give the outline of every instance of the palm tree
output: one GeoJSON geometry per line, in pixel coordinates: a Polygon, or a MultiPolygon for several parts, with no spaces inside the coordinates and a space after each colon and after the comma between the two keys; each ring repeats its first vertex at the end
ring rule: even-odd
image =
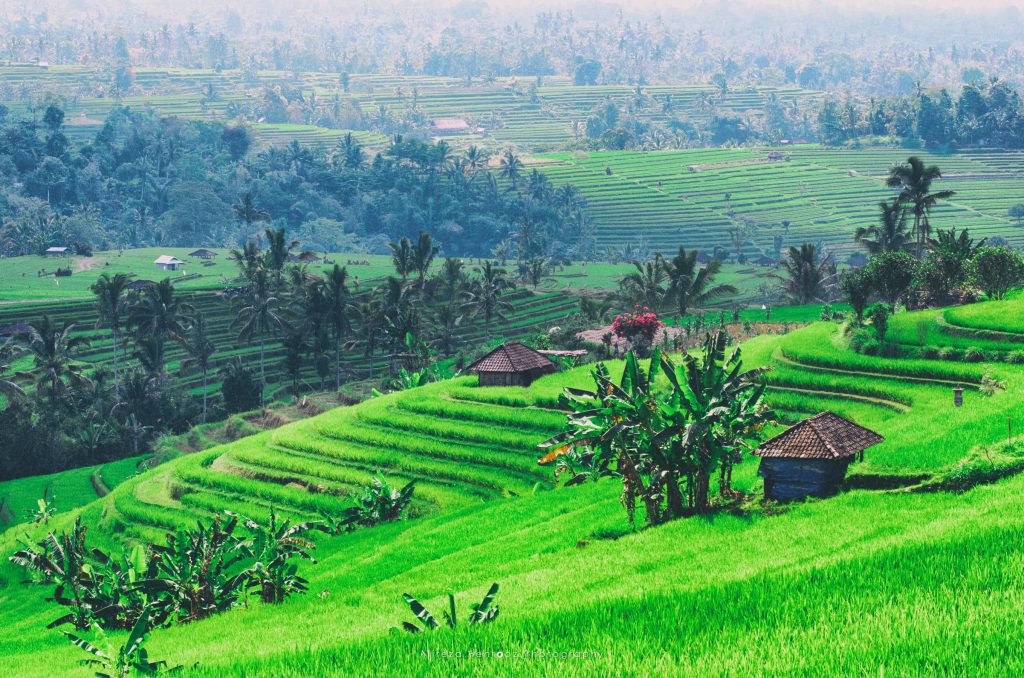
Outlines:
{"type": "Polygon", "coordinates": [[[81,348],[88,346],[90,342],[83,336],[72,336],[75,325],[71,323],[64,323],[63,327],[58,327],[49,315],[44,315],[42,318],[29,323],[29,329],[22,339],[33,358],[33,371],[26,375],[33,378],[37,393],[48,393],[49,403],[54,410],[67,390],[70,383],[82,388],[89,388],[90,382],[83,372],[83,367],[75,362],[75,357],[81,348]]]}
{"type": "Polygon", "coordinates": [[[727,284],[711,285],[720,270],[723,262],[714,258],[701,268],[697,262],[699,254],[697,250],[686,251],[684,247],[680,246],[677,255],[665,265],[668,279],[667,297],[674,300],[680,316],[686,316],[691,308],[699,308],[711,301],[727,295],[734,295],[739,292],[734,286],[727,284]]]}
{"type": "Polygon", "coordinates": [[[261,388],[260,399],[261,407],[265,405],[265,392],[267,384],[265,370],[265,343],[269,334],[286,326],[286,318],[284,304],[273,290],[268,272],[265,268],[261,268],[255,274],[248,294],[244,297],[236,318],[230,326],[238,331],[239,340],[249,343],[255,337],[259,343],[261,388]]]}
{"type": "Polygon", "coordinates": [[[251,190],[247,191],[233,207],[236,217],[245,224],[245,240],[252,238],[252,224],[259,222],[265,222],[271,219],[270,214],[256,207],[251,190]]]}
{"type": "Polygon", "coordinates": [[[392,251],[392,261],[397,272],[403,281],[407,281],[409,274],[415,269],[415,259],[416,255],[411,242],[408,238],[402,237],[398,243],[390,242],[389,246],[392,251]]]}
{"type": "Polygon", "coordinates": [[[465,151],[465,168],[469,173],[474,175],[478,172],[486,168],[489,160],[489,155],[479,149],[479,147],[472,145],[465,151]]]}
{"type": "Polygon", "coordinates": [[[831,256],[819,260],[817,249],[813,244],[805,243],[800,248],[790,247],[786,257],[782,260],[781,265],[786,275],[782,277],[784,292],[793,304],[807,304],[825,299],[836,276],[831,256]]]}
{"type": "Polygon", "coordinates": [[[906,231],[906,209],[898,196],[890,203],[884,201],[879,203],[881,213],[878,223],[865,227],[858,227],[855,233],[855,241],[862,245],[872,255],[884,252],[900,251],[906,248],[909,242],[910,238],[906,231]]]}
{"type": "Polygon", "coordinates": [[[247,239],[241,250],[233,249],[228,256],[229,260],[235,263],[239,271],[240,277],[245,280],[251,281],[257,270],[261,267],[264,262],[263,255],[257,242],[252,239],[247,239]]]}
{"type": "Polygon", "coordinates": [[[666,263],[660,253],[655,255],[654,260],[641,263],[636,261],[632,262],[636,270],[624,276],[619,282],[620,291],[632,302],[654,310],[659,309],[665,299],[667,291],[665,284],[668,276],[666,263]]]}
{"type": "Polygon", "coordinates": [[[417,285],[420,290],[424,287],[426,275],[439,251],[439,247],[434,245],[430,234],[421,231],[418,239],[413,249],[411,262],[412,270],[417,271],[418,281],[417,285]]]}
{"type": "Polygon", "coordinates": [[[208,331],[204,318],[200,313],[195,319],[185,338],[183,344],[188,356],[180,362],[179,368],[181,373],[185,373],[192,369],[201,370],[203,383],[202,423],[206,423],[208,410],[208,373],[213,366],[212,358],[216,351],[216,347],[208,331]]]}
{"type": "Polygon", "coordinates": [[[351,169],[359,169],[363,164],[365,160],[365,154],[361,145],[356,142],[351,132],[345,135],[338,147],[338,149],[343,159],[344,166],[351,169]]]}
{"type": "Polygon", "coordinates": [[[931,192],[931,185],[934,180],[941,179],[941,171],[937,165],[926,166],[920,158],[911,156],[906,163],[892,167],[886,182],[889,187],[900,189],[899,200],[913,206],[914,222],[912,233],[917,239],[917,257],[921,258],[925,244],[930,234],[930,226],[928,216],[932,208],[941,200],[946,200],[956,193],[951,190],[931,192]]]}
{"type": "Polygon", "coordinates": [[[97,330],[105,323],[110,327],[112,336],[114,384],[115,388],[115,400],[120,402],[119,365],[119,343],[122,320],[126,312],[129,285],[133,274],[118,273],[112,276],[103,272],[90,288],[97,297],[97,305],[98,317],[96,325],[97,330]]]}
{"type": "Polygon", "coordinates": [[[0,395],[4,395],[7,399],[24,397],[25,393],[13,380],[8,379],[3,376],[10,368],[10,364],[13,354],[13,338],[8,338],[0,347],[0,395]]]}
{"type": "Polygon", "coordinates": [[[494,266],[491,261],[485,261],[481,270],[480,278],[473,280],[465,302],[462,307],[469,311],[474,318],[482,314],[484,318],[486,336],[489,341],[491,334],[491,323],[494,318],[504,320],[508,317],[504,313],[513,309],[512,305],[502,298],[505,291],[515,286],[507,277],[506,272],[502,269],[494,266]]]}
{"type": "Polygon", "coordinates": [[[500,174],[511,182],[513,187],[516,187],[521,177],[524,166],[520,158],[515,154],[511,148],[507,148],[500,161],[499,166],[500,174]]]}
{"type": "Polygon", "coordinates": [[[327,273],[322,283],[322,291],[324,303],[324,319],[327,325],[331,330],[335,345],[335,365],[336,389],[340,389],[341,381],[341,349],[343,343],[353,331],[353,318],[354,299],[348,284],[348,275],[346,267],[339,267],[336,263],[334,268],[327,273]]]}
{"type": "Polygon", "coordinates": [[[195,307],[177,298],[170,279],[165,279],[156,284],[148,286],[135,298],[128,308],[128,323],[134,327],[137,335],[158,337],[161,341],[171,339],[180,342],[187,328],[189,320],[195,315],[195,307]]]}
{"type": "Polygon", "coordinates": [[[268,245],[265,257],[265,264],[274,277],[275,285],[280,286],[282,273],[291,253],[292,249],[296,248],[300,243],[296,240],[288,241],[285,228],[278,229],[268,228],[265,232],[268,241],[268,245]]]}

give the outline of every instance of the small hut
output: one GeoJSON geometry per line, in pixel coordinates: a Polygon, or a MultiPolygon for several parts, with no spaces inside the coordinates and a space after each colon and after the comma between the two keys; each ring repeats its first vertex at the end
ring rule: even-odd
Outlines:
{"type": "Polygon", "coordinates": [[[441,136],[458,135],[470,131],[470,127],[466,120],[459,118],[441,118],[435,119],[431,122],[431,131],[436,135],[441,136]]]}
{"type": "Polygon", "coordinates": [[[501,345],[469,366],[466,372],[476,372],[479,376],[479,386],[528,386],[538,377],[557,371],[557,365],[547,357],[519,342],[512,342],[501,345]]]}
{"type": "Polygon", "coordinates": [[[173,256],[167,255],[163,255],[154,260],[154,263],[158,269],[163,270],[173,271],[177,270],[177,267],[185,263],[185,262],[173,256]]]}
{"type": "Polygon", "coordinates": [[[882,436],[834,413],[826,411],[798,423],[762,444],[752,453],[761,457],[759,473],[764,479],[765,498],[777,500],[792,500],[810,496],[823,497],[835,494],[844,478],[849,464],[867,448],[884,440],[882,436]]]}
{"type": "Polygon", "coordinates": [[[70,253],[70,249],[67,247],[50,247],[46,249],[45,254],[47,256],[68,256],[70,253]]]}
{"type": "Polygon", "coordinates": [[[201,248],[189,253],[188,257],[197,258],[206,261],[216,258],[218,256],[217,253],[211,250],[201,248]]]}

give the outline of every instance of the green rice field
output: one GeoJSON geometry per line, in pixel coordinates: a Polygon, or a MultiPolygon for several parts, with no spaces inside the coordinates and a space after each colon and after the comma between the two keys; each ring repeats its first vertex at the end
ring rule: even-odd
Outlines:
{"type": "MultiPolygon", "coordinates": [[[[65,526],[78,512],[95,528],[89,535],[100,545],[155,539],[164,531],[226,509],[261,517],[272,507],[297,520],[340,509],[345,492],[381,472],[396,482],[417,479],[414,519],[319,542],[316,564],[306,566],[311,592],[276,606],[251,604],[207,620],[154,632],[149,655],[187,666],[185,676],[362,675],[368,666],[416,676],[527,675],[1013,675],[1024,670],[1020,657],[1024,513],[1019,509],[1024,477],[1010,477],[960,494],[919,490],[982,449],[994,450],[1019,432],[1024,368],[1004,363],[862,356],[849,350],[839,324],[816,322],[784,335],[762,335],[743,344],[745,366],[770,365],[768,398],[784,422],[829,409],[877,431],[886,439],[851,468],[847,491],[831,499],[682,520],[634,533],[628,526],[614,480],[561,488],[537,461],[537,443],[562,428],[556,397],[562,388],[590,384],[587,366],[543,377],[529,387],[479,387],[475,377],[463,377],[367,401],[168,462],[120,483],[108,496],[55,518],[51,526],[65,526]],[[391,635],[387,630],[409,615],[400,595],[408,591],[436,610],[450,590],[462,601],[480,597],[493,580],[501,583],[499,620],[484,627],[422,635],[391,635]],[[1006,386],[988,397],[977,389],[988,374],[1006,386]],[[963,408],[953,408],[952,387],[965,387],[963,408]]],[[[54,615],[42,588],[22,586],[18,571],[6,563],[0,570],[7,628],[0,642],[11,675],[85,675],[70,644],[44,626],[54,615]]],[[[951,321],[976,308],[975,323],[998,323],[1017,302],[1013,300],[941,311],[951,321]]],[[[755,496],[762,489],[753,458],[736,468],[734,486],[755,496]]],[[[935,316],[929,311],[896,315],[894,334],[935,316]]]]}

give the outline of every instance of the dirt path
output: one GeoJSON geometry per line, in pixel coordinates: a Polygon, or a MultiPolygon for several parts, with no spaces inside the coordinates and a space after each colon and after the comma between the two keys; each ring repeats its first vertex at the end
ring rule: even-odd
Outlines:
{"type": "Polygon", "coordinates": [[[108,258],[104,256],[104,257],[93,256],[91,257],[84,257],[78,258],[75,262],[74,272],[79,273],[87,271],[107,262],[108,258]]]}

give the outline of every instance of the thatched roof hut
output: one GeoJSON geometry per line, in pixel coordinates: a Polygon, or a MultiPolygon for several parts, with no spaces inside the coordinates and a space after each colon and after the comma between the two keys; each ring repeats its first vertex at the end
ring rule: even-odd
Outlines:
{"type": "Polygon", "coordinates": [[[469,366],[466,371],[479,373],[479,385],[484,386],[527,386],[539,377],[557,371],[557,365],[547,357],[519,342],[512,342],[501,345],[469,366]]]}
{"type": "Polygon", "coordinates": [[[882,436],[834,413],[826,411],[798,423],[762,444],[752,453],[762,458],[759,473],[764,479],[765,497],[783,501],[810,496],[828,496],[835,493],[844,479],[848,465],[868,447],[884,441],[882,436]]]}

